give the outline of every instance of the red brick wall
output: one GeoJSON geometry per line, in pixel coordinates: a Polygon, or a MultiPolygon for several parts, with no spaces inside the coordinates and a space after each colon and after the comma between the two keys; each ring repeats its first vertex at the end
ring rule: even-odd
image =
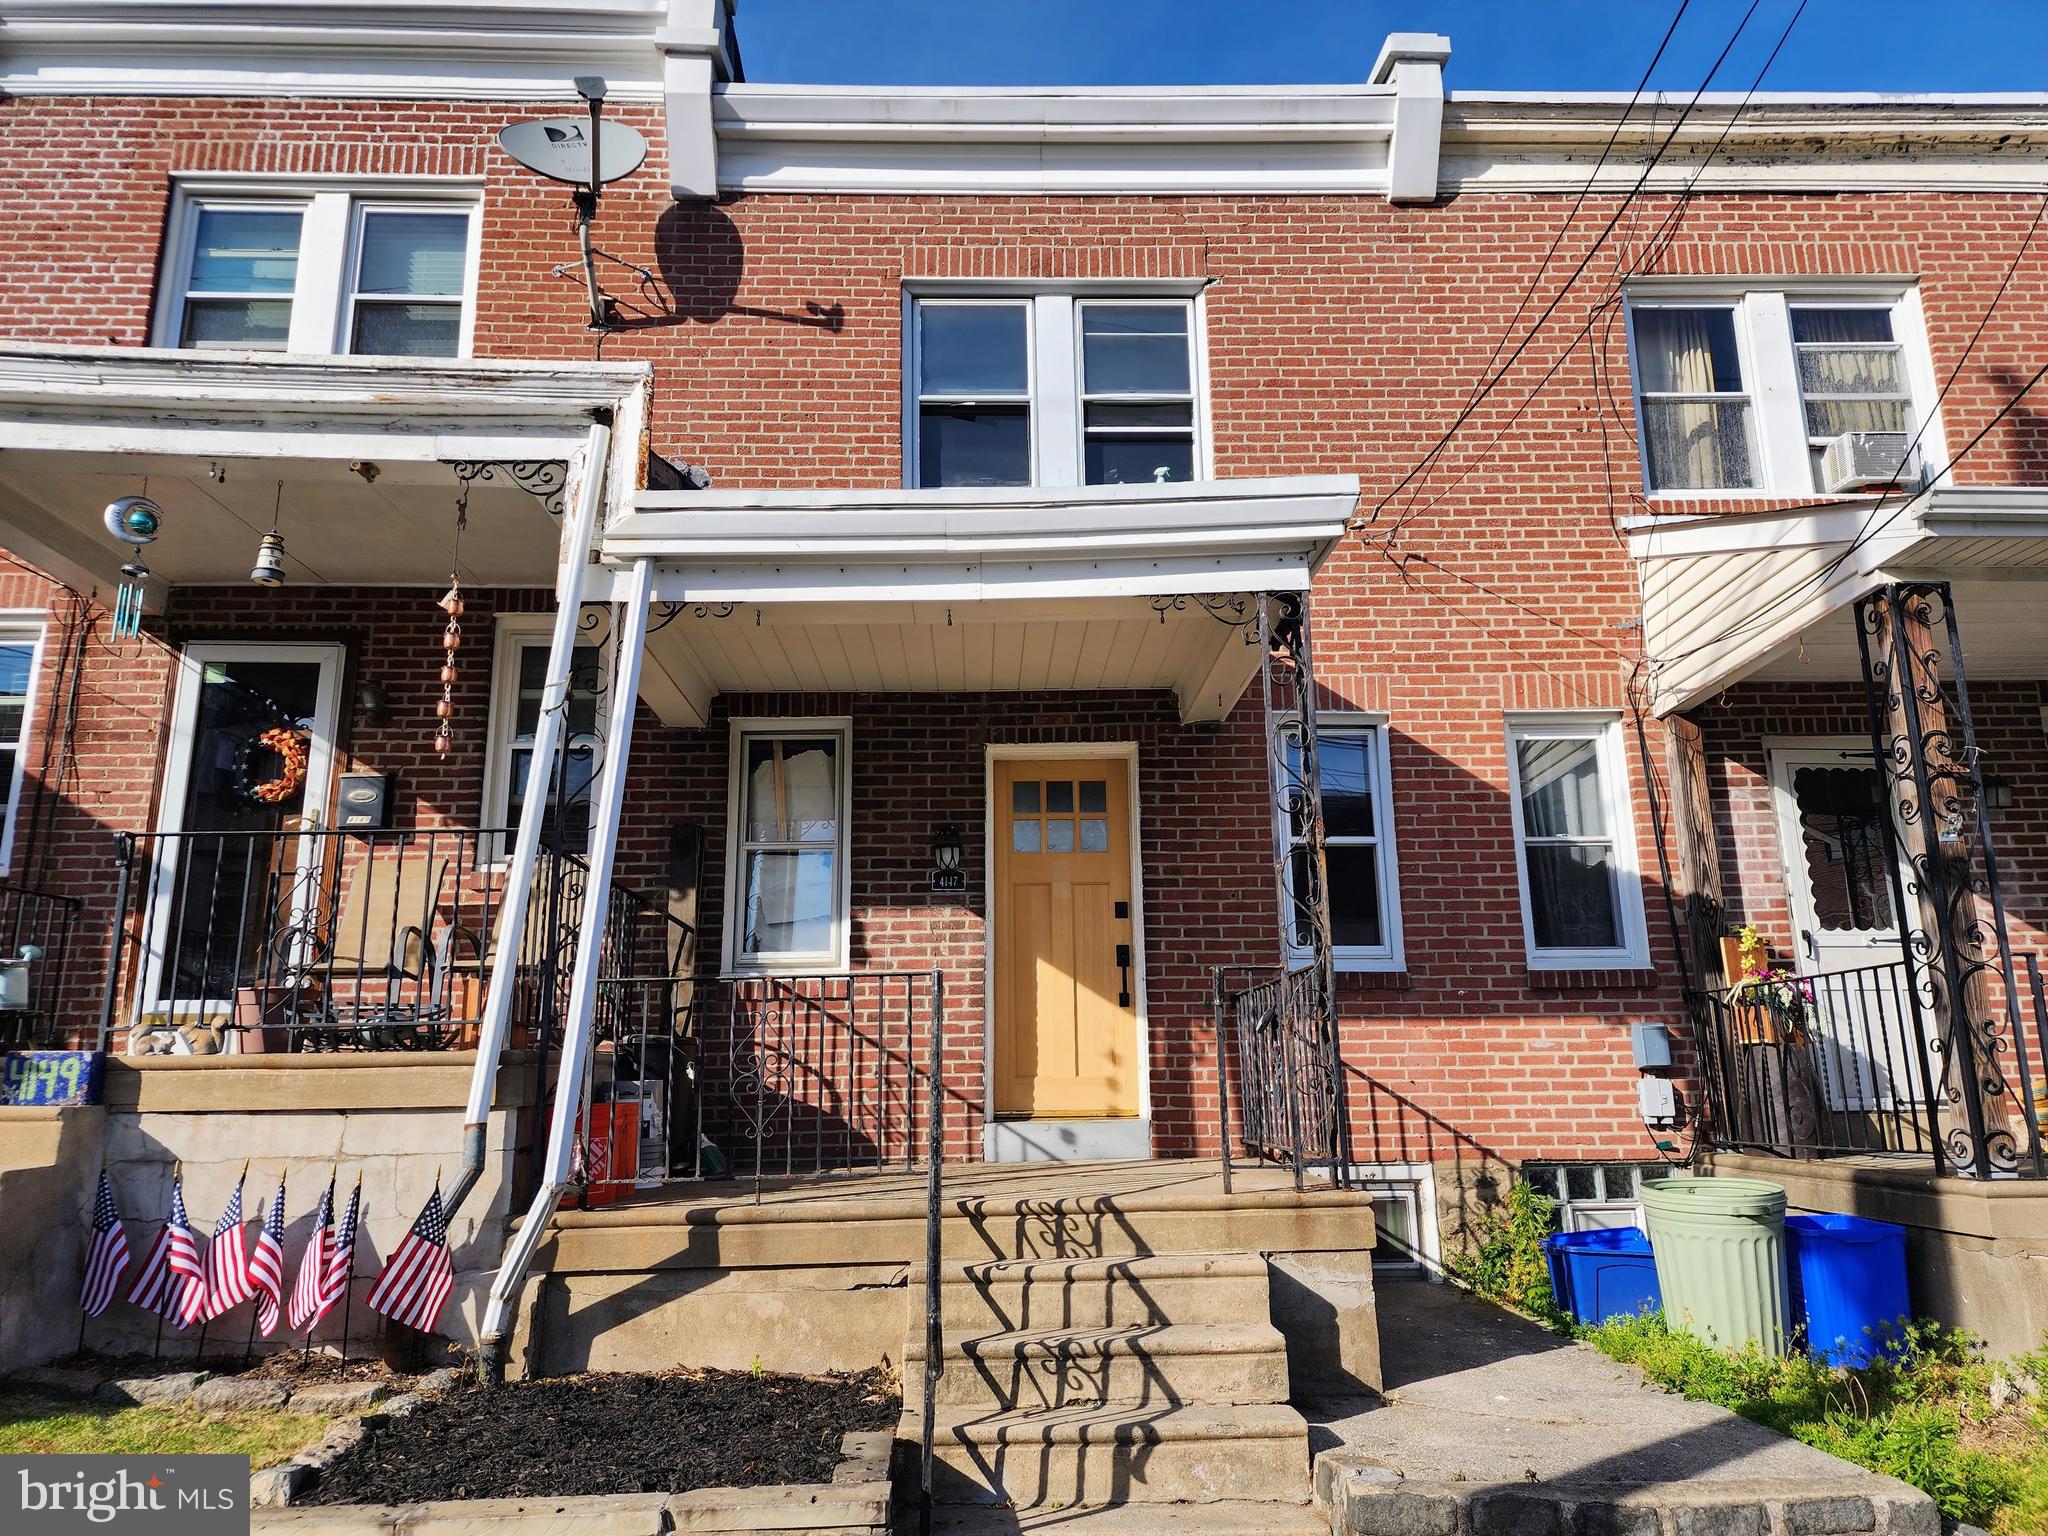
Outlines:
{"type": "MultiPolygon", "coordinates": [[[[1317,594],[1318,634],[1330,701],[1389,713],[1409,969],[1407,988],[1346,986],[1346,1043],[1364,1152],[1409,1158],[1457,1144],[1518,1156],[1646,1156],[1624,1025],[1677,1014],[1646,786],[1630,757],[1656,982],[1542,985],[1524,969],[1507,805],[1503,710],[1540,707],[1622,708],[1641,662],[1635,575],[1614,520],[1643,510],[1616,306],[1514,422],[1508,420],[1614,282],[1607,253],[1431,476],[1380,512],[1380,504],[1458,410],[1568,205],[1559,197],[1469,195],[1419,209],[1368,198],[951,198],[760,196],[701,207],[669,204],[657,155],[604,198],[599,244],[654,274],[645,285],[607,267],[629,325],[602,353],[657,365],[653,446],[732,485],[889,485],[899,476],[899,295],[905,277],[952,274],[1205,276],[1214,455],[1219,476],[1349,471],[1362,477],[1367,528],[1329,562],[1317,594]]],[[[477,351],[493,355],[592,357],[578,282],[547,274],[574,251],[567,195],[516,170],[490,147],[491,132],[526,106],[32,100],[9,104],[10,172],[0,190],[0,334],[128,345],[145,340],[170,173],[195,169],[483,175],[486,185],[477,351]]],[[[1160,779],[1147,806],[1148,896],[1153,896],[1155,1084],[1168,1146],[1206,1145],[1210,1083],[1200,1018],[1207,963],[1256,954],[1267,910],[1263,813],[1239,785],[1256,763],[1255,722],[1246,710],[1216,731],[1179,731],[1162,700],[851,700],[877,750],[855,769],[890,840],[856,854],[878,915],[915,864],[937,806],[972,823],[980,742],[1002,729],[1138,734],[1160,779]],[[923,749],[927,730],[945,743],[941,776],[923,749]]],[[[1694,198],[1654,261],[1657,272],[1710,274],[1873,273],[1919,277],[1939,378],[1952,368],[2035,208],[2031,198],[1929,194],[1694,198]]],[[[438,810],[466,803],[467,747],[445,764],[427,761],[425,594],[293,594],[287,633],[355,635],[360,669],[395,683],[396,723],[360,750],[397,765],[438,810]]],[[[148,808],[139,782],[160,716],[164,672],[147,647],[100,648],[73,782],[86,824],[134,823],[148,808]]],[[[1950,443],[1964,443],[2048,348],[2048,265],[2039,254],[2020,274],[1945,407],[1950,443]]],[[[874,954],[975,966],[974,912],[920,899],[873,918],[874,954]]],[[[717,732],[650,737],[645,759],[668,791],[646,822],[718,802],[725,749],[717,732]]],[[[2021,411],[1991,435],[1958,476],[1983,483],[2048,480],[2048,425],[2021,411]]],[[[173,616],[183,630],[272,619],[276,599],[196,595],[173,616]]],[[[1612,206],[1593,199],[1551,270],[1568,270],[1612,206]]],[[[1628,223],[1635,257],[1672,204],[1656,198],[1628,223]]],[[[654,111],[626,105],[619,114],[659,138],[654,111]]]]}

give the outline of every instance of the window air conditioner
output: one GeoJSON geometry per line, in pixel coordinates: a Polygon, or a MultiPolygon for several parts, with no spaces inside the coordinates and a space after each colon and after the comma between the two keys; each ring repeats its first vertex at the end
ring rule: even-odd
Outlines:
{"type": "Polygon", "coordinates": [[[1904,432],[1848,432],[1835,437],[1823,452],[1821,479],[1828,492],[1842,492],[1896,484],[1912,484],[1918,480],[1917,452],[1910,450],[1910,437],[1904,432]]]}

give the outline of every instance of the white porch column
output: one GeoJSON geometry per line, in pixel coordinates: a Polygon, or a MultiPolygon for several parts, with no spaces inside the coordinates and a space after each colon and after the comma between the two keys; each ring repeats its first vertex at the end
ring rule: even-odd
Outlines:
{"type": "MultiPolygon", "coordinates": [[[[509,1033],[523,934],[555,760],[562,740],[579,614],[602,500],[612,433],[608,425],[594,422],[586,439],[572,517],[565,532],[557,580],[557,606],[542,697],[535,728],[527,785],[497,917],[495,950],[466,1110],[462,1166],[445,1205],[452,1215],[482,1173],[485,1137],[499,1061],[509,1033]]],[[[633,694],[628,692],[624,713],[630,717],[633,694]]]]}
{"type": "Polygon", "coordinates": [[[604,941],[641,669],[647,636],[653,575],[653,560],[643,558],[635,564],[626,592],[619,654],[612,683],[614,704],[608,724],[606,755],[591,832],[587,880],[567,1012],[567,1021],[551,1115],[549,1141],[539,1187],[495,1278],[481,1333],[487,1372],[499,1370],[511,1307],[569,1177],[574,1133],[593,1044],[599,965],[604,941]]]}

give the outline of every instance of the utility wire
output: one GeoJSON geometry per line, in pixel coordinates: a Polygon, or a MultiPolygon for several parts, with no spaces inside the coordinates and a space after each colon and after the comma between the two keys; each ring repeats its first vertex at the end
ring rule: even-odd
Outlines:
{"type": "MultiPolygon", "coordinates": [[[[1676,200],[1646,244],[1643,257],[1627,265],[1589,311],[1587,322],[1576,331],[1558,359],[1496,430],[1477,455],[1418,509],[1413,498],[1386,534],[1388,543],[1409,523],[1429,513],[1487,459],[1603,314],[1612,314],[1624,282],[1639,271],[1668,230],[1675,233],[1676,223],[1699,183],[1786,44],[1810,0],[1801,0],[1745,93],[1676,200]]],[[[1608,511],[1612,522],[1612,500],[1608,511]]]]}
{"type": "Polygon", "coordinates": [[[1423,457],[1377,502],[1369,520],[1375,521],[1394,498],[1428,468],[1483,401],[1493,392],[1553,315],[1645,185],[1698,104],[1762,1],[1753,0],[1695,92],[1614,212],[1526,334],[1500,366],[1475,393],[1423,457]]]}

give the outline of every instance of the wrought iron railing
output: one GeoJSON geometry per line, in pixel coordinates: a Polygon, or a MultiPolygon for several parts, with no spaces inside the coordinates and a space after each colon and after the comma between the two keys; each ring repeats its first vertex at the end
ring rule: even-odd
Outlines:
{"type": "Polygon", "coordinates": [[[1236,989],[1224,970],[1216,972],[1216,1026],[1223,1169],[1227,1190],[1237,1150],[1260,1163],[1278,1163],[1292,1168],[1296,1188],[1302,1187],[1310,1170],[1323,1170],[1337,1184],[1348,1182],[1350,1161],[1339,1048],[1333,1010],[1324,994],[1329,972],[1313,962],[1236,989]],[[1234,1102],[1237,1124],[1234,1135],[1230,1121],[1234,1102]],[[1236,1074],[1234,1093],[1229,1078],[1233,1063],[1236,1074]]]}
{"type": "Polygon", "coordinates": [[[0,880],[0,1045],[23,1047],[62,1047],[76,1044],[76,1031],[67,1025],[61,1004],[72,978],[71,957],[83,907],[80,899],[0,880]]]}
{"type": "MultiPolygon", "coordinates": [[[[1950,1171],[1949,1145],[1958,1131],[1955,1107],[1944,1087],[1949,1053],[1904,961],[1819,974],[1745,982],[1694,998],[1693,1014],[1706,1102],[1708,1139],[1715,1148],[1802,1157],[1892,1154],[1930,1159],[1938,1171],[1950,1171]]],[[[2048,1042],[2048,1010],[2034,956],[2024,957],[2033,996],[2011,999],[2010,1059],[2003,1062],[2013,1096],[2003,1107],[2019,1150],[2017,1172],[2040,1177],[2044,1171],[2040,1061],[2048,1042]]]]}
{"type": "MultiPolygon", "coordinates": [[[[132,1050],[253,1052],[451,1048],[472,1044],[499,944],[516,945],[513,1045],[545,1047],[557,1031],[583,898],[586,868],[576,855],[544,852],[535,868],[527,914],[519,934],[503,934],[498,912],[508,871],[499,859],[510,838],[503,830],[448,829],[123,833],[117,841],[117,881],[98,1024],[101,1041],[132,1050]]],[[[645,914],[659,907],[620,887],[610,901],[605,966],[615,976],[646,967],[662,932],[645,914]]]]}
{"type": "Polygon", "coordinates": [[[690,1165],[677,1171],[700,1177],[725,1173],[759,1182],[766,1175],[813,1175],[914,1168],[923,1150],[931,1112],[918,1101],[924,1058],[942,1022],[940,980],[935,971],[865,971],[826,975],[771,975],[731,977],[697,983],[693,1014],[692,1062],[701,1139],[693,1145],[690,1165]]]}

